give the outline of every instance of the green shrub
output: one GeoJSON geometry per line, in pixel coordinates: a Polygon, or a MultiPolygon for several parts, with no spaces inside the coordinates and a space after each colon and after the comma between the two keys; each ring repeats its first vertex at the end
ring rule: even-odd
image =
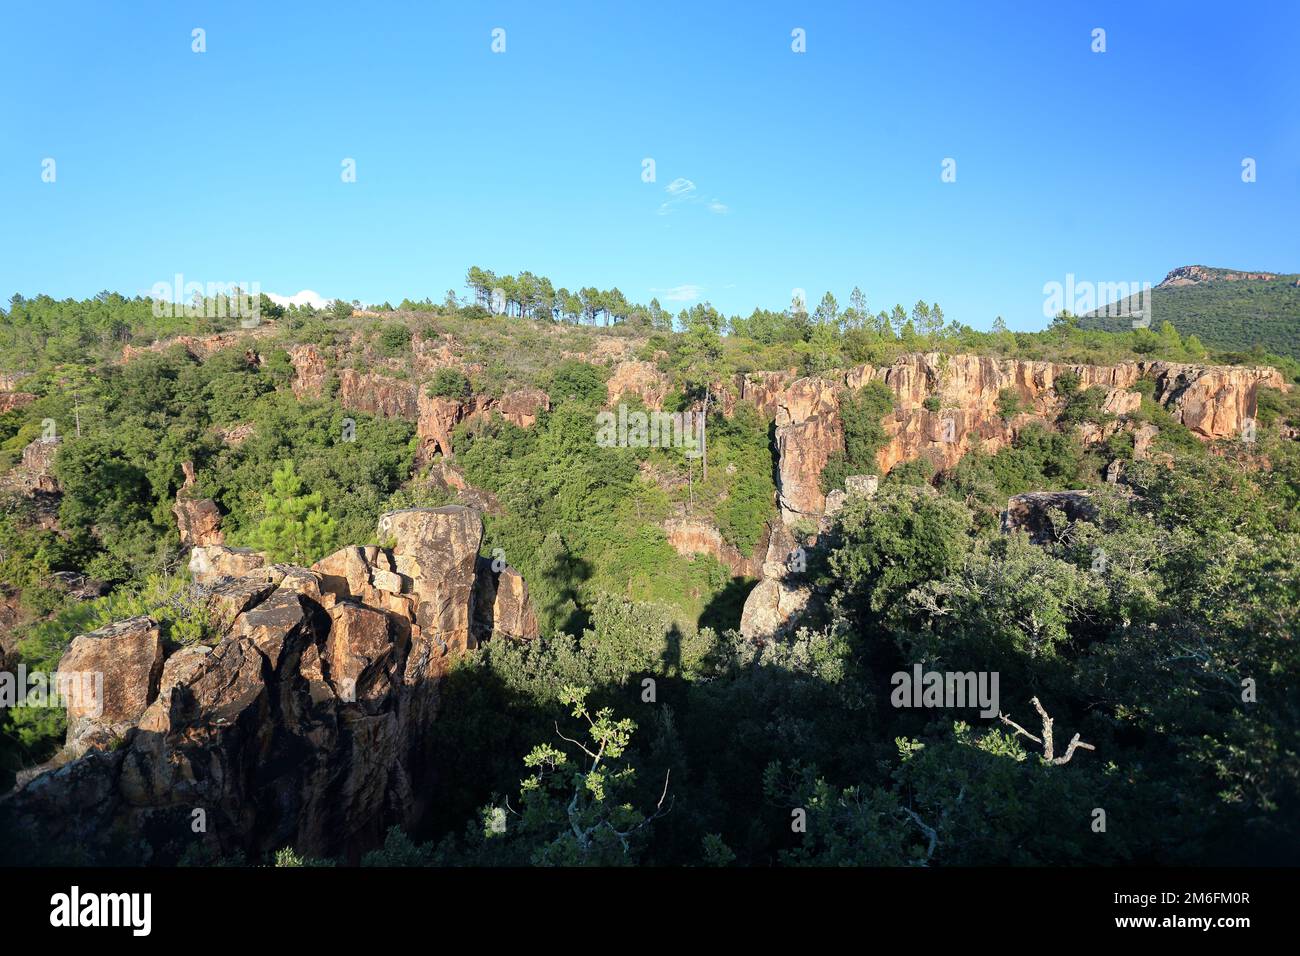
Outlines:
{"type": "Polygon", "coordinates": [[[431,397],[437,397],[464,400],[471,396],[471,386],[469,380],[459,369],[445,367],[439,369],[434,378],[426,387],[426,394],[431,397]]]}

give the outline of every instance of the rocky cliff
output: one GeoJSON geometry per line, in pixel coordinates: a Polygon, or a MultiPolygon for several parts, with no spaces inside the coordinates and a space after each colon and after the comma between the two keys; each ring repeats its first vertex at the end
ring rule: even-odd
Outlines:
{"type": "MultiPolygon", "coordinates": [[[[1103,411],[1114,418],[1104,427],[1084,426],[1083,439],[1092,442],[1103,440],[1119,428],[1142,432],[1135,436],[1143,453],[1153,437],[1153,428],[1125,420],[1141,405],[1134,387],[1143,378],[1154,382],[1154,399],[1197,436],[1207,440],[1237,437],[1255,412],[1259,386],[1286,389],[1282,374],[1271,368],[1212,366],[1159,362],[1126,362],[1106,367],[935,353],[913,353],[884,368],[867,365],[818,377],[799,377],[794,370],[748,373],[718,384],[719,406],[729,415],[739,401],[748,401],[774,420],[780,507],[783,520],[820,519],[826,511],[819,478],[830,456],[842,447],[841,400],[875,380],[895,393],[895,410],[884,423],[888,439],[877,456],[880,475],[902,463],[926,457],[939,469],[952,467],[976,445],[993,454],[1011,442],[1029,421],[1054,421],[1064,404],[1054,385],[1064,372],[1077,376],[1079,390],[1098,387],[1104,391],[1103,411]],[[1023,410],[1013,418],[1004,417],[997,406],[1004,389],[1014,393],[1023,410]]],[[[495,411],[525,428],[535,423],[537,410],[549,408],[549,398],[538,389],[526,389],[495,399],[480,395],[465,400],[428,397],[417,384],[381,374],[344,369],[339,372],[339,399],[348,409],[412,419],[424,443],[421,461],[438,452],[449,457],[451,428],[467,417],[495,411]]],[[[632,394],[653,409],[660,409],[670,387],[669,378],[652,363],[626,359],[612,364],[606,390],[610,404],[632,394]]],[[[294,348],[294,392],[300,395],[319,394],[328,375],[327,363],[315,345],[294,348]]],[[[699,550],[696,543],[685,541],[678,550],[699,550]]]]}
{"type": "Polygon", "coordinates": [[[818,480],[829,456],[842,445],[840,403],[844,396],[878,380],[895,394],[895,412],[883,422],[888,438],[876,461],[882,475],[900,463],[927,456],[938,468],[951,467],[977,444],[991,454],[1008,444],[1027,422],[1054,420],[1063,403],[1053,384],[1067,370],[1078,377],[1080,390],[1096,386],[1104,390],[1103,411],[1122,418],[1139,408],[1140,396],[1131,389],[1143,378],[1154,381],[1154,399],[1197,436],[1205,440],[1239,437],[1247,420],[1254,416],[1259,387],[1287,388],[1280,372],[1270,368],[1131,362],[1110,366],[1068,365],[927,352],[905,356],[889,367],[860,366],[845,373],[821,378],[786,379],[780,372],[738,380],[737,392],[775,418],[780,504],[786,522],[823,516],[826,502],[818,480]],[[1010,419],[1003,418],[997,404],[1003,389],[1013,390],[1025,412],[1010,419]]]}
{"type": "Polygon", "coordinates": [[[453,660],[492,632],[534,636],[537,624],[522,579],[510,568],[494,572],[479,561],[483,522],[472,508],[448,507],[391,512],[381,517],[379,534],[390,546],[346,547],[311,567],[266,566],[259,554],[219,546],[195,548],[192,567],[196,590],[216,631],[209,641],[169,648],[152,618],[134,618],[77,638],[60,664],[69,713],[68,745],[52,763],[23,775],[16,790],[0,803],[7,833],[24,835],[6,851],[30,862],[48,854],[87,861],[170,863],[185,857],[245,854],[252,860],[287,845],[314,856],[351,856],[377,843],[390,825],[416,825],[428,810],[423,797],[439,769],[429,730],[439,713],[441,679],[453,660]]]}

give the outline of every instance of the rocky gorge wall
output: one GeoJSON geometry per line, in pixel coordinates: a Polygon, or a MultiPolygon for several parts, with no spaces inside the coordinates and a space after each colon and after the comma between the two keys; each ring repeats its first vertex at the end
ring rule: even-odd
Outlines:
{"type": "Polygon", "coordinates": [[[21,774],[16,790],[0,801],[6,833],[19,835],[3,853],[31,862],[50,852],[78,862],[173,863],[200,850],[212,859],[243,852],[251,861],[290,844],[309,856],[352,858],[378,843],[390,825],[413,826],[428,812],[425,796],[439,769],[429,730],[440,715],[440,681],[455,657],[493,635],[532,639],[538,632],[526,585],[512,568],[493,569],[479,558],[484,524],[474,509],[455,506],[386,513],[378,532],[391,546],[346,547],[309,568],[266,564],[259,553],[217,545],[195,548],[191,562],[196,598],[204,603],[215,633],[202,643],[168,647],[155,620],[139,616],[75,638],[61,662],[69,719],[66,746],[52,762],[21,774]],[[98,674],[99,690],[75,678],[98,674]]]}
{"type": "MultiPolygon", "coordinates": [[[[1154,380],[1154,399],[1197,436],[1205,440],[1236,438],[1256,412],[1259,387],[1288,388],[1279,371],[1269,368],[1194,365],[1160,362],[1127,362],[1111,366],[1090,366],[931,353],[907,355],[888,367],[862,366],[835,376],[797,378],[769,372],[740,381],[740,395],[775,418],[780,504],[786,522],[823,516],[827,505],[819,484],[822,469],[842,443],[841,400],[874,380],[881,382],[895,394],[895,411],[883,421],[887,439],[875,462],[882,476],[899,464],[927,456],[939,469],[950,468],[977,444],[991,454],[1010,443],[1027,423],[1054,421],[1063,404],[1053,385],[1067,371],[1078,375],[1080,391],[1096,386],[1104,390],[1103,411],[1120,419],[1115,428],[1134,426],[1123,419],[1139,408],[1141,396],[1131,389],[1142,379],[1154,380]],[[998,411],[998,398],[1003,389],[1013,390],[1025,411],[1008,420],[998,411]],[[937,400],[938,410],[925,407],[927,399],[937,400]]],[[[1152,437],[1147,431],[1139,437],[1139,453],[1152,437]]],[[[1106,436],[1099,430],[1083,437],[1097,441],[1106,436]]]]}
{"type": "MultiPolygon", "coordinates": [[[[931,352],[907,354],[888,366],[863,365],[844,371],[801,377],[793,371],[753,372],[717,383],[720,407],[730,415],[739,401],[749,401],[774,421],[779,510],[784,523],[822,519],[827,509],[819,478],[831,456],[843,447],[842,400],[875,380],[884,384],[895,395],[895,409],[883,422],[887,438],[877,457],[877,472],[883,476],[899,464],[925,457],[938,469],[950,468],[975,446],[993,454],[1013,441],[1025,424],[1054,421],[1064,403],[1054,384],[1066,371],[1078,376],[1078,389],[1103,388],[1102,411],[1115,419],[1104,425],[1083,424],[1084,442],[1096,442],[1123,428],[1134,432],[1136,454],[1141,458],[1158,430],[1127,420],[1142,402],[1134,387],[1142,379],[1153,380],[1153,398],[1195,435],[1208,441],[1240,436],[1245,423],[1255,415],[1259,387],[1289,388],[1275,368],[1130,361],[1108,366],[1057,363],[931,352]],[[1024,411],[1008,419],[999,412],[998,399],[1004,389],[1013,390],[1024,411]]],[[[349,409],[413,420],[424,443],[421,462],[437,451],[450,456],[450,433],[456,424],[474,415],[496,412],[523,428],[535,423],[538,412],[550,408],[549,396],[538,388],[526,388],[495,399],[479,395],[462,400],[428,397],[415,383],[344,368],[339,371],[339,401],[349,409]]],[[[651,409],[660,409],[671,388],[670,377],[650,361],[625,360],[612,363],[606,389],[609,405],[633,395],[651,409]]],[[[752,555],[732,554],[708,529],[673,525],[665,529],[673,545],[683,554],[709,553],[739,574],[749,573],[763,564],[762,546],[752,555]]],[[[329,374],[325,358],[315,345],[294,348],[295,394],[319,395],[329,374]]],[[[433,361],[437,366],[454,361],[440,352],[433,361]]]]}

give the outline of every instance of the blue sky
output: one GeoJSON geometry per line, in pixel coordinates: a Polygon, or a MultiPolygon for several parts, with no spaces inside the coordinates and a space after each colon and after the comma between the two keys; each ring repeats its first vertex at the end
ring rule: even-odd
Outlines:
{"type": "Polygon", "coordinates": [[[0,292],[85,297],[107,287],[132,295],[182,272],[187,281],[259,282],[262,290],[288,295],[303,289],[367,302],[441,296],[474,264],[501,272],[533,271],[566,286],[618,286],[631,300],[681,307],[692,293],[731,314],[785,306],[794,287],[845,298],[858,283],[874,309],[938,300],[949,317],[986,329],[998,313],[1015,329],[1041,328],[1045,282],[1159,281],[1170,268],[1189,263],[1300,272],[1300,3],[764,3],[68,3],[8,4],[0,22],[0,292]],[[1257,182],[1241,182],[1242,158],[1256,159],[1257,182]],[[956,159],[956,182],[940,182],[943,159],[956,159]],[[193,28],[206,30],[206,53],[191,52],[193,28]],[[356,160],[356,183],[341,182],[343,159],[356,160]],[[806,30],[806,53],[792,52],[792,29],[806,30]],[[1096,27],[1106,29],[1106,53],[1090,51],[1096,27]],[[506,52],[491,52],[493,28],[505,29],[506,52]],[[43,159],[55,159],[56,181],[42,182],[43,159]],[[644,158],[655,159],[656,182],[642,181],[644,158]]]}

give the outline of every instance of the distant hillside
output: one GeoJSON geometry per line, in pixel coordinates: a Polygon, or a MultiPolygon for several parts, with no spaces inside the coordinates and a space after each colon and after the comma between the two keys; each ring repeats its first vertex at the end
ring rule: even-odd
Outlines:
{"type": "MultiPolygon", "coordinates": [[[[1195,334],[1207,347],[1248,351],[1258,344],[1270,352],[1300,359],[1300,275],[1251,272],[1196,266],[1183,266],[1172,271],[1152,291],[1153,330],[1165,321],[1171,322],[1184,337],[1195,334]]],[[[1127,332],[1133,325],[1129,317],[1109,317],[1093,312],[1081,318],[1080,328],[1127,332]]],[[[1113,311],[1128,312],[1128,307],[1113,311]]]]}

